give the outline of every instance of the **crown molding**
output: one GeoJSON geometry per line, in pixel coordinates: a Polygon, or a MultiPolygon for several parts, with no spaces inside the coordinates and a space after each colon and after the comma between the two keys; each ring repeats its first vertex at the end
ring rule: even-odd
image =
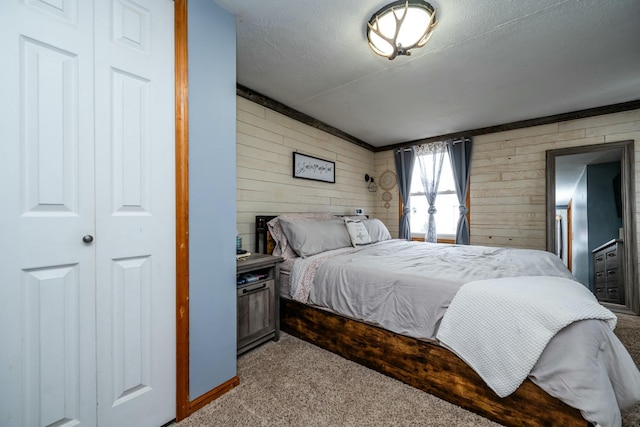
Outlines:
{"type": "Polygon", "coordinates": [[[328,133],[374,152],[379,152],[409,147],[415,145],[450,139],[458,139],[524,128],[609,114],[640,109],[640,100],[636,100],[615,104],[537,118],[469,130],[419,139],[388,145],[376,147],[349,134],[281,103],[242,85],[237,84],[237,95],[305,124],[328,133]]]}

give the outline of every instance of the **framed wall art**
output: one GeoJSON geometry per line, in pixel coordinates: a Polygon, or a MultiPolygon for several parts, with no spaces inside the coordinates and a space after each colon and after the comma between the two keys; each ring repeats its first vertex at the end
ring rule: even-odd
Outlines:
{"type": "Polygon", "coordinates": [[[320,159],[315,157],[293,152],[293,177],[327,182],[331,183],[335,183],[335,163],[331,161],[320,159]]]}

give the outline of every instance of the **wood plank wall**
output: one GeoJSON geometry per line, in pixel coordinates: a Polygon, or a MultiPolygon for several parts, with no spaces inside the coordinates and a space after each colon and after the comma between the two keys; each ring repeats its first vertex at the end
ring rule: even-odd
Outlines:
{"type": "MultiPolygon", "coordinates": [[[[389,230],[392,237],[397,238],[399,230],[399,194],[397,184],[389,192],[392,198],[389,202],[389,208],[384,207],[385,202],[382,197],[385,191],[380,187],[374,195],[375,200],[374,211],[375,217],[383,221],[389,230]]],[[[395,163],[393,151],[389,151],[376,152],[375,159],[375,176],[376,182],[379,182],[380,175],[387,170],[392,171],[395,175],[395,163]]]]}
{"type": "MultiPolygon", "coordinates": [[[[237,189],[238,227],[245,249],[254,250],[253,230],[255,214],[329,211],[339,214],[351,214],[356,207],[362,207],[370,216],[381,219],[387,226],[393,237],[398,237],[399,198],[397,185],[391,191],[390,208],[384,208],[383,188],[374,193],[367,192],[364,173],[371,175],[377,180],[386,169],[395,172],[393,152],[389,150],[375,153],[268,109],[238,96],[237,101],[237,189]],[[292,151],[296,151],[336,162],[336,184],[292,178],[292,151]]],[[[546,216],[545,150],[630,140],[636,140],[636,207],[640,208],[638,193],[640,189],[640,109],[611,114],[484,135],[474,137],[470,185],[471,225],[471,243],[477,245],[517,247],[545,250],[546,216]]],[[[640,230],[640,216],[635,227],[640,230]]]]}
{"type": "MultiPolygon", "coordinates": [[[[479,245],[521,247],[545,250],[546,246],[545,235],[546,171],[545,150],[630,140],[635,140],[635,164],[636,210],[640,207],[639,201],[640,181],[640,110],[623,112],[478,136],[474,136],[470,185],[470,209],[471,244],[479,245]]],[[[399,199],[396,186],[393,191],[392,209],[386,210],[381,207],[380,190],[376,196],[375,214],[386,223],[393,236],[397,236],[398,226],[399,199]]],[[[393,154],[390,150],[376,153],[375,160],[376,177],[387,168],[394,170],[393,154]]],[[[640,231],[640,216],[636,216],[636,229],[640,231]]]]}
{"type": "Polygon", "coordinates": [[[254,252],[254,229],[255,215],[273,215],[290,212],[332,212],[338,214],[353,214],[356,208],[363,208],[365,212],[374,217],[374,194],[368,191],[363,175],[374,173],[374,152],[292,119],[241,97],[237,97],[237,228],[243,240],[243,248],[254,252]],[[292,178],[292,155],[293,151],[336,162],[336,184],[292,178]]]}
{"type": "Polygon", "coordinates": [[[477,245],[510,246],[545,250],[546,246],[545,233],[546,173],[545,154],[546,150],[630,140],[636,140],[635,151],[636,193],[640,187],[640,109],[624,112],[479,136],[474,138],[470,184],[471,198],[471,243],[477,245]]]}

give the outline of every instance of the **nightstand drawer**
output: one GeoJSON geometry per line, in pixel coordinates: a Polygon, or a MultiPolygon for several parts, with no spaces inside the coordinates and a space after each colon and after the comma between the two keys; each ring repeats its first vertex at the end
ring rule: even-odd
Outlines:
{"type": "Polygon", "coordinates": [[[270,280],[238,287],[238,301],[237,305],[238,313],[238,348],[242,348],[247,344],[266,335],[274,333],[275,327],[275,315],[274,311],[275,303],[275,280],[270,280]]]}
{"type": "Polygon", "coordinates": [[[237,354],[239,355],[271,339],[277,341],[279,337],[279,265],[282,261],[281,257],[258,254],[254,254],[242,259],[237,262],[236,274],[237,298],[237,354]]]}
{"type": "Polygon", "coordinates": [[[270,281],[264,281],[253,284],[253,283],[246,285],[238,287],[237,292],[237,296],[240,297],[244,296],[248,294],[260,291],[270,286],[273,287],[275,282],[272,280],[270,281]]]}

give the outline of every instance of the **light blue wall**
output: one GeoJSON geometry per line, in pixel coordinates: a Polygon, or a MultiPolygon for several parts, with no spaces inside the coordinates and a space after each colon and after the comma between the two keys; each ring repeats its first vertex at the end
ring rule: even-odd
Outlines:
{"type": "Polygon", "coordinates": [[[235,16],[219,6],[212,0],[188,0],[189,109],[189,221],[190,365],[189,380],[191,401],[236,376],[236,289],[235,285],[236,175],[236,33],[235,16]]]}

